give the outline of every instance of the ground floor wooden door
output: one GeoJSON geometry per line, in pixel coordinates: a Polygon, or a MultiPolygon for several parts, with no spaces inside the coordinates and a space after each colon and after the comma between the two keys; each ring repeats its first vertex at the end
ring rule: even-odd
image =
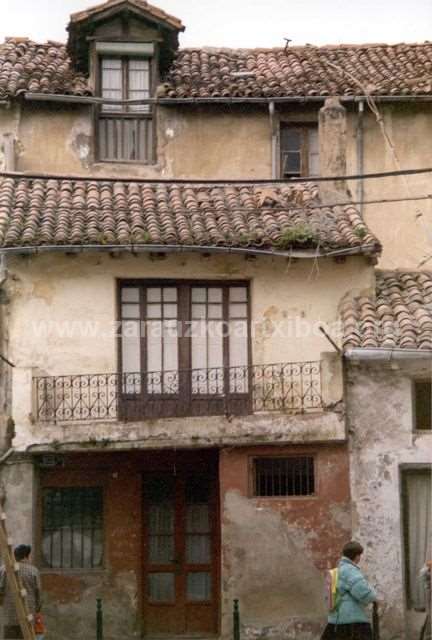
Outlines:
{"type": "Polygon", "coordinates": [[[219,587],[219,527],[217,491],[217,472],[210,467],[194,467],[193,462],[184,469],[172,469],[168,472],[158,472],[146,474],[144,480],[144,561],[143,598],[144,632],[146,636],[192,635],[215,634],[218,629],[219,587]]]}

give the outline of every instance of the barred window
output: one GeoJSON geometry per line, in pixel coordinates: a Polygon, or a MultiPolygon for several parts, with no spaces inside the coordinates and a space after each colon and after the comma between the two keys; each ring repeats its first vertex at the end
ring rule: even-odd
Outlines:
{"type": "Polygon", "coordinates": [[[103,562],[103,492],[101,487],[68,487],[66,488],[47,488],[43,490],[42,503],[42,548],[43,564],[48,567],[55,568],[97,568],[102,566],[103,562]]]}
{"type": "Polygon", "coordinates": [[[313,457],[309,456],[296,457],[291,456],[289,457],[275,457],[259,458],[254,460],[254,495],[258,497],[309,496],[315,494],[315,476],[314,461],[313,457]]]}

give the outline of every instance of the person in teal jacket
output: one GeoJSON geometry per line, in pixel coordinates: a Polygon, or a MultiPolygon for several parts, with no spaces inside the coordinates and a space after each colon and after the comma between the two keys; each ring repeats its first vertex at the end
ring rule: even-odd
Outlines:
{"type": "Polygon", "coordinates": [[[366,609],[368,605],[377,600],[377,595],[375,591],[369,584],[358,566],[364,550],[360,543],[352,541],[344,546],[338,566],[338,574],[337,603],[335,609],[329,613],[327,625],[320,640],[372,640],[372,629],[366,609]]]}

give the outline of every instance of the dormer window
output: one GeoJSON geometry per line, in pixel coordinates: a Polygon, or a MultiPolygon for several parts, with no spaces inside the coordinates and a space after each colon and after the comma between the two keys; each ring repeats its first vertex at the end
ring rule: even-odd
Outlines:
{"type": "Polygon", "coordinates": [[[185,29],[180,20],[143,0],[109,0],[103,3],[72,15],[68,27],[69,36],[67,46],[73,68],[95,80],[96,95],[102,99],[95,110],[95,156],[98,161],[149,164],[155,163],[154,105],[148,102],[155,94],[157,85],[170,68],[179,45],[178,34],[185,29]]]}
{"type": "MultiPolygon", "coordinates": [[[[121,58],[110,58],[106,57],[101,59],[101,95],[108,100],[119,100],[124,101],[129,100],[138,101],[150,98],[150,63],[148,59],[134,59],[125,57],[121,58]]],[[[150,112],[149,104],[118,104],[105,103],[101,109],[105,112],[121,112],[125,114],[135,112],[150,112]]]]}
{"type": "MultiPolygon", "coordinates": [[[[152,77],[152,59],[148,56],[121,55],[121,48],[127,49],[131,46],[118,44],[110,49],[119,52],[99,56],[100,96],[107,101],[102,103],[98,115],[98,155],[100,161],[123,162],[131,162],[149,164],[153,162],[153,107],[146,101],[151,97],[152,77]]],[[[143,44],[136,49],[151,51],[153,45],[143,44]]],[[[103,51],[109,49],[109,43],[97,43],[103,51]]]]}

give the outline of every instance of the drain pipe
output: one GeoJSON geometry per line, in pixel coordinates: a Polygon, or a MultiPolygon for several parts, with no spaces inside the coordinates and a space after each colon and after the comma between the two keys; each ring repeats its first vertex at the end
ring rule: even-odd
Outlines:
{"type": "MultiPolygon", "coordinates": [[[[357,143],[356,147],[357,163],[357,173],[363,175],[364,171],[364,100],[360,100],[358,103],[357,126],[357,132],[356,139],[357,143]]],[[[360,179],[357,183],[357,199],[359,203],[359,210],[361,215],[363,216],[364,186],[364,181],[360,179]]]]}
{"type": "Polygon", "coordinates": [[[345,359],[354,362],[383,362],[406,361],[412,360],[419,361],[432,361],[432,351],[430,350],[390,348],[353,348],[345,350],[344,355],[345,359]]]}
{"type": "Polygon", "coordinates": [[[270,101],[269,104],[270,129],[271,131],[271,163],[272,179],[279,179],[278,161],[277,154],[278,156],[277,131],[276,112],[275,105],[275,101],[270,101]]]}

